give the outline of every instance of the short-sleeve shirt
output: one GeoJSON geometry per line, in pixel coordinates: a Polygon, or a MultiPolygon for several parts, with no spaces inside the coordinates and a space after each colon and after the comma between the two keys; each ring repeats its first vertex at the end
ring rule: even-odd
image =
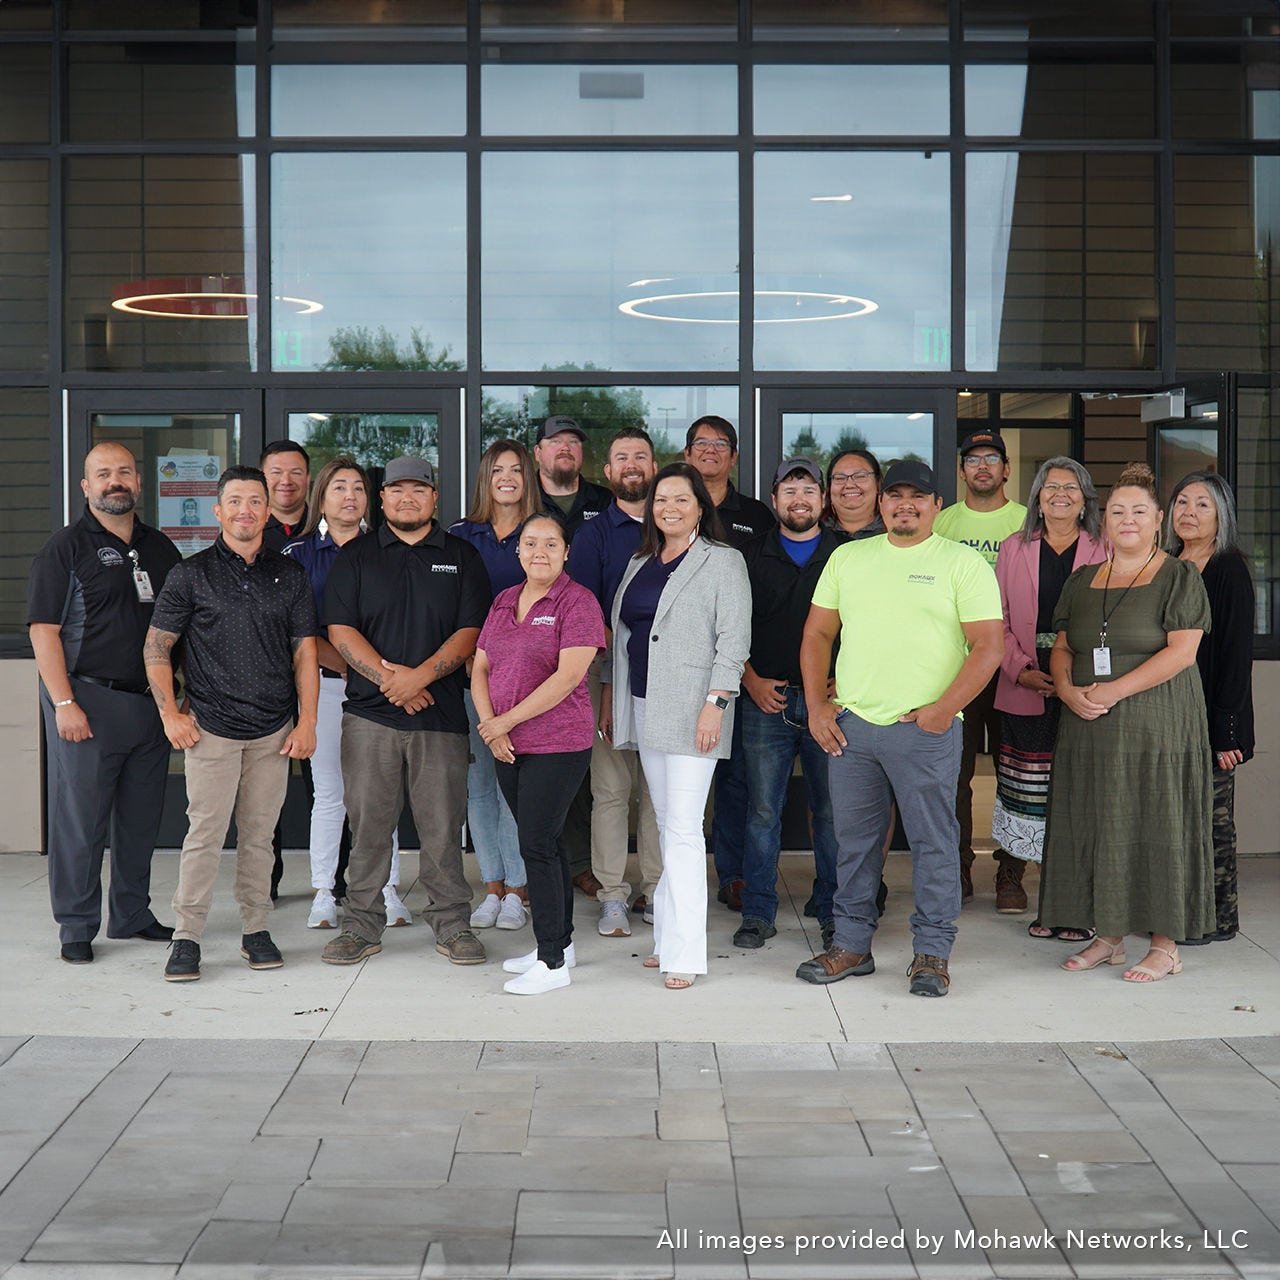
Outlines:
{"type": "Polygon", "coordinates": [[[148,574],[153,594],[159,594],[170,571],[182,561],[179,551],[163,533],[135,519],[131,540],[127,544],[103,527],[87,506],[81,519],[54,534],[33,559],[28,582],[27,624],[57,624],[68,673],[122,682],[145,692],[147,683],[142,651],[154,604],[139,599],[133,577],[135,555],[139,569],[148,574]]]}
{"type": "Polygon", "coordinates": [[[975,511],[962,501],[947,507],[938,515],[933,527],[933,534],[970,546],[981,554],[994,570],[1002,540],[1022,528],[1028,511],[1024,505],[1011,500],[995,511],[975,511]]]}
{"type": "Polygon", "coordinates": [[[489,578],[491,588],[495,595],[513,585],[523,584],[525,575],[518,558],[519,526],[504,538],[498,539],[490,521],[459,520],[449,527],[448,533],[466,540],[482,555],[489,578]]]}
{"type": "Polygon", "coordinates": [[[743,494],[729,483],[725,499],[716,509],[722,523],[728,544],[740,550],[749,541],[775,526],[776,518],[771,508],[760,500],[743,494]]]}
{"type": "Polygon", "coordinates": [[[198,724],[217,736],[241,741],[276,733],[296,712],[296,689],[293,665],[295,641],[318,635],[314,594],[306,572],[298,564],[263,545],[250,564],[227,546],[220,535],[213,545],[172,569],[155,604],[151,626],[184,637],[186,688],[198,724]]]}
{"type": "Polygon", "coordinates": [[[919,544],[898,547],[886,536],[847,543],[833,551],[814,591],[812,604],[841,614],[840,652],[836,664],[836,702],[872,724],[889,725],[911,710],[935,702],[952,683],[970,652],[962,624],[1002,619],[1002,607],[996,575],[977,551],[944,538],[932,535],[919,544]]]}
{"type": "Polygon", "coordinates": [[[567,568],[573,580],[588,588],[595,596],[605,616],[610,617],[615,594],[630,561],[639,545],[643,524],[625,512],[615,501],[606,511],[586,525],[574,536],[569,553],[567,568]]]}
{"type": "MultiPolygon", "coordinates": [[[[325,585],[322,620],[328,626],[341,625],[355,629],[387,661],[413,667],[420,666],[458,630],[482,628],[492,599],[488,574],[480,553],[468,542],[448,534],[436,523],[426,537],[410,545],[384,523],[373,533],[345,544],[336,558],[325,585]]],[[[468,733],[468,724],[463,699],[465,676],[462,666],[429,684],[435,704],[412,715],[388,701],[378,686],[349,665],[344,711],[397,730],[468,733]]]]}
{"type": "MultiPolygon", "coordinates": [[[[484,651],[489,663],[489,696],[496,714],[501,715],[512,709],[556,672],[563,648],[604,647],[606,625],[594,595],[562,573],[545,595],[530,608],[523,621],[515,620],[522,585],[506,589],[497,596],[479,637],[477,648],[484,651]]],[[[588,750],[594,743],[594,719],[586,677],[555,707],[511,729],[511,744],[516,754],[545,754],[588,750]]]]}

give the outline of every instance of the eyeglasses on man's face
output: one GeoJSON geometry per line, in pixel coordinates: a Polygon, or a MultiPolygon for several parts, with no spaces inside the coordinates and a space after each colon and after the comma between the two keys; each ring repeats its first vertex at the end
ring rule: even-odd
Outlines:
{"type": "Polygon", "coordinates": [[[987,454],[981,455],[969,454],[964,457],[963,462],[964,467],[968,469],[976,469],[983,466],[991,468],[1001,465],[1003,460],[999,454],[987,454]]]}
{"type": "Polygon", "coordinates": [[[714,451],[718,453],[731,451],[732,445],[726,440],[718,438],[700,438],[694,440],[690,447],[694,449],[714,451]]]}

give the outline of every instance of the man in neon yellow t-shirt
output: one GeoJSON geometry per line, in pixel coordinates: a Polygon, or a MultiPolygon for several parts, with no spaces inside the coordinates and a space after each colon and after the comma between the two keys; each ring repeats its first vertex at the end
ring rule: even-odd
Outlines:
{"type": "MultiPolygon", "coordinates": [[[[1010,474],[1006,447],[1000,434],[984,428],[968,435],[959,447],[966,494],[963,500],[944,508],[934,525],[934,533],[968,545],[981,553],[994,570],[1002,540],[1023,527],[1027,507],[1008,498],[1004,490],[1010,474]]],[[[997,680],[995,675],[964,710],[961,765],[957,783],[956,814],[960,829],[958,847],[961,869],[962,902],[973,898],[972,866],[975,856],[973,848],[972,784],[978,753],[994,748],[999,740],[999,714],[995,708],[997,680]]],[[[1026,910],[1028,903],[1021,882],[1026,863],[997,849],[996,910],[1010,914],[1026,910]]]]}
{"type": "Polygon", "coordinates": [[[959,865],[954,853],[958,834],[953,802],[961,751],[960,711],[990,679],[1003,653],[1001,601],[993,571],[975,551],[933,534],[941,503],[933,471],[919,461],[902,461],[888,468],[879,507],[887,535],[847,544],[833,552],[814,591],[800,654],[810,732],[829,757],[830,789],[838,848],[833,944],[796,970],[802,980],[821,984],[875,972],[870,943],[878,923],[876,904],[883,846],[896,797],[913,857],[913,961],[908,973],[912,994],[943,997],[950,985],[948,962],[960,909],[959,865]],[[839,636],[834,700],[826,692],[831,652],[839,636]]]}

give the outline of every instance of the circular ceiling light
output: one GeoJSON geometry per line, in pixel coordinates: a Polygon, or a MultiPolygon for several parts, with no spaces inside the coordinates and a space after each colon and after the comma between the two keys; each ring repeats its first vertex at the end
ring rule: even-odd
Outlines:
{"type": "MultiPolygon", "coordinates": [[[[241,320],[248,318],[250,300],[256,300],[258,295],[244,291],[244,278],[217,276],[195,276],[133,281],[114,287],[111,308],[127,314],[161,318],[241,320]]],[[[323,304],[317,301],[278,295],[273,302],[289,304],[294,309],[291,314],[298,316],[315,314],[323,309],[323,304]]]]}
{"type": "MultiPolygon", "coordinates": [[[[757,315],[754,324],[809,323],[860,318],[879,310],[878,303],[849,294],[785,289],[755,290],[757,315]],[[805,314],[771,316],[762,314],[760,299],[789,299],[791,306],[805,314]]],[[[733,325],[738,323],[737,316],[696,315],[690,312],[714,310],[714,306],[706,306],[706,299],[734,299],[735,307],[740,293],[736,290],[714,290],[664,294],[629,300],[619,305],[619,311],[635,318],[675,323],[733,325]],[[689,304],[682,309],[680,303],[689,304]]]]}

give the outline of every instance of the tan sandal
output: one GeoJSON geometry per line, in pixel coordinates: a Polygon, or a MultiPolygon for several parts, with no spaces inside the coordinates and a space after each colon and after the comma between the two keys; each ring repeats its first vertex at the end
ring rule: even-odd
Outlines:
{"type": "Polygon", "coordinates": [[[1146,983],[1157,982],[1168,976],[1179,974],[1183,968],[1176,947],[1172,950],[1152,944],[1148,953],[1158,952],[1168,957],[1171,962],[1170,968],[1161,972],[1142,964],[1134,966],[1122,975],[1124,981],[1136,983],[1146,983]],[[1130,976],[1138,974],[1145,975],[1141,977],[1130,976]]]}
{"type": "Polygon", "coordinates": [[[652,969],[656,969],[660,967],[660,961],[658,955],[654,954],[646,958],[642,963],[644,968],[652,969]]]}
{"type": "Polygon", "coordinates": [[[1060,967],[1069,972],[1080,972],[1089,971],[1102,965],[1117,966],[1125,963],[1124,942],[1123,937],[1114,943],[1107,942],[1104,938],[1095,938],[1083,951],[1072,956],[1062,963],[1060,967]],[[1099,954],[1092,961],[1086,961],[1082,958],[1092,948],[1100,948],[1099,954]]]}
{"type": "Polygon", "coordinates": [[[686,974],[670,973],[665,980],[665,985],[667,989],[674,990],[681,990],[690,988],[694,983],[696,975],[690,974],[686,974]]]}

